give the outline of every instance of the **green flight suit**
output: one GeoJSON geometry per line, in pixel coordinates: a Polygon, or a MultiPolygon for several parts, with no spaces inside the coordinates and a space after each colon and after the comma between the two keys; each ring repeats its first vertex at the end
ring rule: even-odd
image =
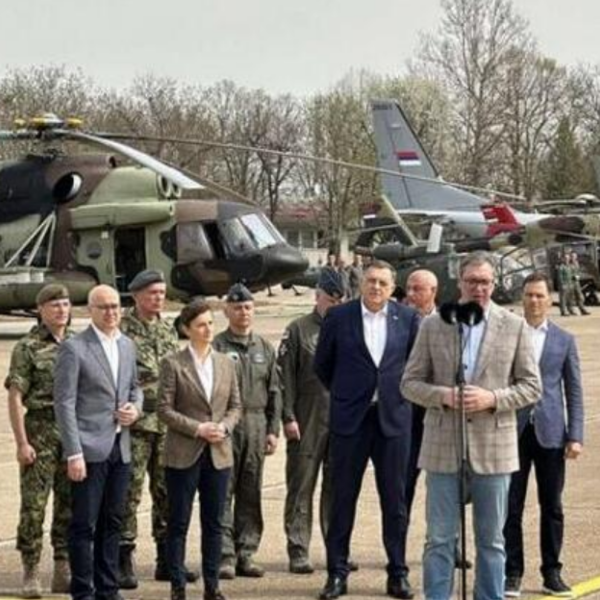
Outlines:
{"type": "Polygon", "coordinates": [[[235,361],[243,411],[242,417],[233,432],[232,437],[234,464],[229,482],[227,497],[223,517],[223,542],[222,559],[223,563],[232,562],[234,558],[243,559],[249,558],[258,550],[263,530],[261,494],[265,453],[265,442],[267,434],[279,435],[281,412],[281,396],[275,351],[271,343],[253,332],[247,338],[237,336],[228,329],[215,337],[213,345],[216,350],[226,354],[235,361]]]}
{"type": "Polygon", "coordinates": [[[575,264],[571,261],[570,268],[572,280],[572,295],[574,302],[577,306],[582,314],[586,314],[587,312],[584,305],[585,300],[581,285],[581,268],[579,264],[575,264]]]}
{"type": "Polygon", "coordinates": [[[179,349],[178,336],[171,321],[160,318],[150,321],[141,320],[136,314],[135,309],[129,309],[121,321],[121,331],[132,339],[136,346],[138,375],[144,396],[143,415],[131,428],[131,451],[132,459],[131,478],[121,536],[121,545],[133,548],[137,537],[137,512],[142,496],[144,479],[147,472],[149,479],[149,488],[152,501],[152,535],[157,545],[165,544],[166,538],[168,508],[164,468],[162,459],[166,429],[163,423],[159,421],[156,411],[159,371],[160,364],[163,358],[179,349]]]}
{"type": "Polygon", "coordinates": [[[558,267],[559,301],[561,315],[565,316],[567,313],[571,314],[575,314],[573,306],[573,278],[572,269],[569,264],[561,263],[558,267]]]}
{"type": "MultiPolygon", "coordinates": [[[[6,390],[14,386],[21,392],[26,412],[24,420],[29,444],[35,449],[36,459],[34,463],[20,469],[21,504],[16,547],[21,553],[25,564],[34,565],[39,563],[43,544],[43,526],[47,502],[52,489],[53,492],[53,513],[50,537],[54,553],[54,560],[68,560],[67,535],[71,515],[70,502],[70,486],[59,433],[54,414],[53,390],[54,368],[60,344],[44,324],[33,326],[31,331],[17,343],[12,353],[9,372],[5,381],[6,390]]],[[[66,330],[65,339],[73,335],[73,331],[66,330]]]]}
{"type": "Polygon", "coordinates": [[[320,467],[323,466],[320,503],[320,519],[321,531],[324,539],[327,530],[330,504],[330,488],[327,456],[328,448],[329,394],[316,376],[313,366],[315,351],[323,318],[315,310],[310,314],[299,318],[290,323],[285,332],[279,349],[278,360],[281,372],[283,391],[283,406],[282,419],[285,424],[296,420],[300,430],[300,440],[287,440],[286,480],[287,490],[284,513],[284,526],[287,539],[287,550],[290,561],[308,560],[313,518],[313,498],[320,467]]]}

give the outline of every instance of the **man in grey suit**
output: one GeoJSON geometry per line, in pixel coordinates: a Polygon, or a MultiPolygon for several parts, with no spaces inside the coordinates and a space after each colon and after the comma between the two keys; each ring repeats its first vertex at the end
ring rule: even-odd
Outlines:
{"type": "Polygon", "coordinates": [[[508,518],[504,529],[507,555],[505,597],[519,597],[524,566],[522,519],[531,467],[535,468],[541,516],[540,523],[541,569],[544,591],[556,597],[570,597],[573,590],[562,580],[560,556],[563,541],[564,521],[562,494],[565,481],[566,459],[575,459],[582,453],[584,422],[583,391],[577,347],[573,336],[547,319],[552,303],[549,282],[543,274],[533,273],[525,279],[523,290],[524,316],[532,332],[536,356],[541,374],[543,391],[538,404],[518,410],[520,470],[512,475],[509,497],[508,518]]]}
{"type": "Polygon", "coordinates": [[[72,575],[71,595],[74,600],[119,600],[117,573],[120,532],[130,474],[130,444],[129,427],[141,415],[142,396],[137,380],[135,349],[133,342],[119,332],[120,306],[118,293],[109,286],[101,285],[92,289],[87,300],[92,322],[89,329],[61,344],[56,366],[54,388],[54,402],[56,418],[67,463],[67,474],[72,483],[72,519],[69,531],[69,557],[72,575]]]}
{"type": "Polygon", "coordinates": [[[402,380],[401,391],[410,400],[425,407],[424,434],[418,466],[427,472],[426,518],[427,522],[426,542],[423,560],[424,594],[426,600],[447,600],[452,596],[456,538],[459,520],[459,466],[461,461],[460,426],[461,403],[456,388],[456,373],[458,364],[464,369],[466,384],[462,400],[466,414],[466,435],[468,450],[468,491],[472,500],[476,551],[474,600],[501,600],[504,595],[504,576],[505,554],[502,530],[506,519],[510,474],[519,469],[515,410],[537,401],[541,392],[538,371],[530,335],[524,320],[494,304],[491,300],[494,283],[494,263],[486,253],[475,253],[466,257],[461,265],[459,286],[461,303],[476,302],[484,311],[483,321],[465,332],[463,348],[458,347],[458,325],[447,324],[436,313],[423,321],[402,380]]]}

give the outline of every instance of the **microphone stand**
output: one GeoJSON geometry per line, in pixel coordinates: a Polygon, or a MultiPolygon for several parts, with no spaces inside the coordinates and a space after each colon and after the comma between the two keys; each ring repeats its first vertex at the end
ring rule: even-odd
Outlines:
{"type": "Polygon", "coordinates": [[[461,596],[463,600],[467,599],[467,573],[466,562],[467,558],[466,529],[467,479],[468,455],[467,420],[464,402],[464,389],[466,384],[465,375],[465,366],[463,360],[463,354],[466,342],[462,325],[459,321],[457,324],[459,356],[455,378],[458,391],[458,395],[460,418],[459,432],[460,442],[459,487],[460,534],[460,549],[462,557],[462,561],[460,566],[461,576],[461,596]]]}

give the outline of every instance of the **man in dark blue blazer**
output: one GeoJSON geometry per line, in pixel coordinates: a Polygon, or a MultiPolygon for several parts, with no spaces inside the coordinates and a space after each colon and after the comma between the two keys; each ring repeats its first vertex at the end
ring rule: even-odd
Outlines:
{"type": "Polygon", "coordinates": [[[552,304],[549,283],[544,275],[536,273],[525,278],[523,293],[524,316],[531,329],[543,387],[541,399],[535,404],[518,411],[519,450],[520,470],[512,475],[509,499],[509,513],[504,532],[507,552],[505,592],[506,597],[519,597],[524,568],[522,518],[531,466],[535,467],[541,516],[540,530],[542,559],[541,570],[545,592],[557,597],[571,597],[572,591],[561,578],[562,565],[559,559],[563,539],[564,519],[561,497],[565,481],[565,459],[576,459],[582,451],[584,414],[582,385],[578,355],[574,337],[548,320],[547,316],[552,304]]]}
{"type": "Polygon", "coordinates": [[[417,333],[419,322],[418,313],[412,309],[389,301],[395,286],[396,273],[392,266],[382,261],[374,261],[365,272],[361,286],[361,298],[331,309],[323,322],[315,357],[315,372],[330,393],[330,441],[331,507],[330,524],[326,539],[328,580],[320,595],[321,600],[333,600],[347,592],[348,561],[350,541],[362,479],[369,459],[373,462],[383,518],[383,540],[388,559],[387,594],[393,597],[410,599],[414,596],[407,577],[405,557],[407,522],[405,487],[411,436],[411,404],[400,395],[399,387],[403,370],[417,333]]]}

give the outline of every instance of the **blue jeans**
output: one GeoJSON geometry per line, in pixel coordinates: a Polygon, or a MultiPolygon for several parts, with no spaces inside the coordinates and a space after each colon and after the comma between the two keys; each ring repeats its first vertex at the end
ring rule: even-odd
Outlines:
{"type": "MultiPolygon", "coordinates": [[[[480,475],[469,472],[468,490],[472,502],[476,552],[474,600],[503,600],[505,559],[503,528],[506,520],[510,474],[492,475],[480,475]]],[[[427,491],[426,510],[427,532],[423,561],[424,595],[426,600],[449,600],[453,595],[455,548],[460,519],[459,502],[459,478],[457,473],[448,474],[427,472],[427,491]]]]}

